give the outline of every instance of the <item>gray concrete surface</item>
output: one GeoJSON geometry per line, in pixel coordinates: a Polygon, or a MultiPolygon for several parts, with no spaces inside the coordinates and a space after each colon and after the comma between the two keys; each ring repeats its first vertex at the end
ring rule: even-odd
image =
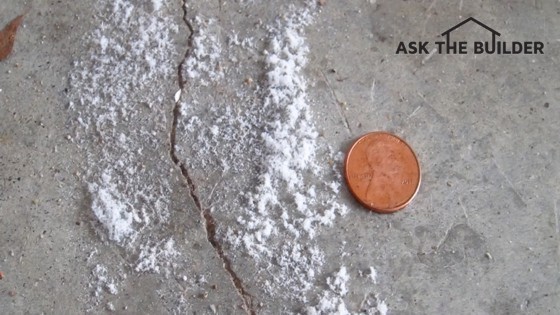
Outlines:
{"type": "MultiPolygon", "coordinates": [[[[322,5],[300,1],[186,1],[185,11],[177,1],[126,1],[22,2],[9,0],[0,3],[0,22],[2,26],[30,5],[11,57],[0,62],[0,267],[0,314],[64,314],[91,313],[162,314],[323,313],[382,314],[386,304],[389,314],[556,314],[560,312],[559,151],[560,88],[559,55],[560,4],[556,1],[511,2],[495,1],[322,1],[322,5]],[[404,210],[388,216],[366,211],[351,198],[340,176],[341,155],[359,135],[380,129],[400,135],[415,149],[422,166],[423,183],[415,200],[404,210]],[[437,35],[471,15],[502,33],[500,40],[539,40],[546,44],[544,55],[395,55],[398,41],[438,40],[437,35]],[[274,177],[270,187],[263,184],[263,174],[278,175],[270,161],[290,160],[268,140],[299,145],[311,144],[315,154],[305,166],[288,165],[297,179],[295,188],[274,177]],[[275,86],[269,74],[284,69],[269,56],[305,55],[307,62],[296,61],[290,81],[275,86]],[[101,215],[117,209],[122,220],[132,216],[130,227],[120,238],[101,215]],[[264,198],[267,186],[278,200],[259,213],[256,198],[264,198]],[[296,194],[304,193],[305,209],[299,209],[296,194]],[[164,251],[167,241],[173,240],[173,251],[164,251]],[[297,114],[293,127],[288,123],[294,110],[297,114]],[[340,190],[330,188],[331,183],[341,183],[340,190]],[[274,101],[274,94],[289,97],[274,101]]],[[[488,36],[482,28],[467,24],[454,35],[471,42],[488,36]]],[[[286,151],[297,157],[301,155],[293,146],[286,151]]]]}

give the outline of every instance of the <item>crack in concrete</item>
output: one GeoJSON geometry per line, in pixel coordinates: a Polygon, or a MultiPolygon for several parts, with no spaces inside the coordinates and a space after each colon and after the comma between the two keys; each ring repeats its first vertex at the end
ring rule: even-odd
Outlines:
{"type": "MultiPolygon", "coordinates": [[[[170,156],[173,163],[180,169],[181,173],[187,184],[191,198],[192,198],[204,222],[208,241],[213,247],[219,257],[222,261],[223,267],[228,274],[232,282],[243,302],[244,309],[247,313],[252,315],[256,314],[252,304],[252,297],[244,287],[242,280],[237,275],[233,269],[231,261],[225,254],[221,244],[216,236],[216,222],[209,209],[203,207],[201,199],[198,195],[195,183],[189,173],[189,171],[185,164],[181,162],[176,152],[177,134],[177,129],[180,113],[180,100],[177,100],[173,109],[173,118],[172,127],[170,133],[170,156]]],[[[190,55],[194,36],[194,29],[187,16],[187,0],[182,0],[183,20],[187,27],[190,34],[187,41],[187,50],[178,68],[178,78],[180,90],[184,90],[187,80],[183,72],[184,64],[190,55]]]]}

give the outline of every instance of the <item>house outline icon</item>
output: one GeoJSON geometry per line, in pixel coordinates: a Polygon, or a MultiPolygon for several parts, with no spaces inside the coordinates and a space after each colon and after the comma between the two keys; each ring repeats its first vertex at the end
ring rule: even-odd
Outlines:
{"type": "Polygon", "coordinates": [[[442,33],[441,36],[445,36],[446,38],[447,45],[449,45],[450,41],[450,33],[467,23],[472,21],[484,28],[492,33],[492,44],[494,47],[496,39],[496,35],[501,37],[501,34],[483,23],[472,17],[469,17],[461,22],[442,33]]]}

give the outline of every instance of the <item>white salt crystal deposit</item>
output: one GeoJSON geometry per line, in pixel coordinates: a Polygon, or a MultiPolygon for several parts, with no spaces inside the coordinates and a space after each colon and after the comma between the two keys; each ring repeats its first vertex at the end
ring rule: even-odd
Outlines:
{"type": "Polygon", "coordinates": [[[327,278],[327,283],[329,287],[332,291],[337,293],[341,296],[345,296],[347,294],[348,290],[346,286],[347,281],[349,280],[349,276],[348,274],[345,266],[342,266],[338,272],[336,273],[334,277],[331,277],[327,278]]]}
{"type": "Polygon", "coordinates": [[[168,240],[154,245],[140,245],[140,253],[137,264],[135,268],[136,272],[150,272],[159,273],[162,263],[165,265],[172,261],[172,258],[178,255],[178,253],[174,247],[174,242],[172,238],[168,240]]]}
{"type": "Polygon", "coordinates": [[[307,314],[311,315],[326,314],[350,314],[344,301],[343,298],[348,292],[347,283],[349,279],[349,275],[347,273],[346,267],[342,266],[333,276],[327,278],[327,282],[329,289],[322,292],[320,299],[316,306],[307,308],[307,314]]]}
{"type": "Polygon", "coordinates": [[[376,284],[377,284],[377,272],[373,266],[370,267],[370,272],[369,276],[373,283],[376,284]]]}
{"type": "Polygon", "coordinates": [[[271,113],[275,113],[264,127],[265,131],[258,135],[263,141],[264,146],[261,161],[264,168],[258,180],[259,183],[253,193],[247,194],[248,202],[243,222],[246,228],[237,241],[229,234],[228,240],[235,245],[240,243],[255,260],[275,259],[281,268],[276,278],[278,287],[289,287],[299,297],[310,288],[314,278],[323,263],[323,252],[312,242],[305,249],[296,241],[285,241],[285,232],[291,233],[294,238],[313,239],[320,225],[332,225],[337,213],[342,214],[346,213],[346,207],[338,203],[334,195],[324,195],[325,189],[321,184],[319,196],[314,182],[322,183],[331,171],[318,165],[316,155],[319,148],[319,142],[306,92],[307,84],[304,73],[309,49],[306,43],[303,31],[313,18],[309,10],[294,12],[270,28],[270,41],[265,60],[267,72],[266,94],[262,110],[271,113]],[[279,242],[281,238],[283,245],[272,250],[266,244],[279,242]],[[280,218],[275,219],[275,213],[281,213],[280,218]]]}
{"type": "MultiPolygon", "coordinates": [[[[350,274],[344,266],[330,276],[324,275],[325,252],[316,238],[348,211],[338,197],[342,179],[337,168],[343,156],[332,151],[318,136],[313,117],[313,102],[308,98],[306,72],[309,51],[304,29],[313,22],[314,4],[302,9],[291,8],[283,17],[267,27],[266,50],[258,52],[265,67],[265,82],[255,81],[255,95],[238,92],[239,100],[254,102],[247,106],[225,101],[205,103],[205,97],[195,97],[198,88],[206,88],[218,83],[233,90],[237,89],[222,67],[225,60],[235,63],[239,56],[222,46],[221,38],[228,38],[231,44],[252,53],[259,49],[253,36],[242,36],[221,27],[216,19],[199,16],[191,20],[194,30],[191,52],[183,64],[183,74],[190,84],[188,94],[174,89],[167,96],[157,87],[177,75],[172,35],[179,29],[173,20],[162,15],[163,0],[151,0],[153,13],[130,0],[118,0],[110,3],[110,23],[100,25],[89,38],[91,56],[76,62],[71,82],[74,93],[70,107],[75,114],[76,139],[88,162],[85,180],[91,197],[91,209],[107,238],[117,243],[137,261],[131,263],[136,272],[168,272],[178,255],[174,239],[165,233],[170,217],[170,197],[168,143],[169,114],[173,101],[181,103],[177,136],[189,138],[186,142],[177,144],[176,150],[187,165],[231,176],[234,197],[222,205],[211,206],[214,214],[230,215],[228,222],[217,222],[219,240],[225,244],[226,255],[239,255],[259,266],[257,279],[265,279],[255,285],[263,292],[292,301],[309,302],[306,294],[322,282],[327,288],[311,299],[318,304],[308,309],[309,314],[350,314],[344,299],[349,292],[350,274]],[[253,182],[236,181],[234,177],[247,169],[255,170],[244,174],[253,182]],[[336,163],[331,166],[320,161],[326,154],[336,163]],[[193,115],[195,107],[205,109],[193,115]]],[[[111,294],[118,294],[118,285],[107,277],[107,269],[102,266],[94,269],[93,277],[111,294]]],[[[229,185],[217,182],[214,189],[227,194],[229,185]]],[[[378,302],[376,307],[382,315],[388,311],[384,302],[378,302]]],[[[376,282],[375,271],[372,267],[371,281],[376,282]]]]}
{"type": "Polygon", "coordinates": [[[92,210],[95,215],[108,232],[109,239],[121,243],[127,238],[136,232],[133,226],[133,215],[126,200],[118,191],[115,184],[111,182],[111,178],[110,174],[104,173],[99,183],[90,183],[89,188],[92,198],[92,210]]]}
{"type": "MultiPolygon", "coordinates": [[[[109,22],[100,24],[88,38],[90,45],[88,56],[77,61],[71,76],[70,108],[74,116],[76,141],[85,154],[86,164],[86,174],[84,178],[89,191],[92,212],[101,226],[99,230],[125,249],[127,253],[138,255],[139,259],[137,270],[157,272],[173,258],[172,241],[150,250],[151,244],[162,244],[162,239],[156,239],[160,231],[165,230],[169,215],[169,205],[170,191],[168,179],[161,174],[167,174],[171,164],[166,159],[164,164],[157,159],[166,148],[168,122],[166,118],[171,104],[169,100],[172,96],[163,94],[161,90],[155,88],[177,73],[172,35],[179,30],[173,19],[158,12],[148,12],[149,8],[137,5],[135,1],[119,0],[105,2],[109,15],[104,17],[109,22]]],[[[153,1],[154,9],[160,9],[163,1],[153,1]]],[[[110,286],[110,292],[114,292],[116,287],[110,286]]]]}
{"type": "Polygon", "coordinates": [[[378,311],[380,315],[387,315],[388,309],[388,307],[385,301],[380,301],[378,305],[377,306],[377,311],[378,311]]]}
{"type": "Polygon", "coordinates": [[[160,9],[161,9],[163,2],[162,4],[162,0],[152,0],[153,7],[156,11],[160,9]]]}
{"type": "Polygon", "coordinates": [[[216,81],[224,76],[223,71],[220,69],[219,62],[222,58],[222,51],[221,42],[217,40],[218,33],[217,28],[219,27],[216,20],[212,19],[205,19],[200,16],[196,16],[192,24],[195,31],[193,38],[190,56],[184,64],[184,68],[187,78],[192,79],[196,79],[200,84],[207,85],[212,81],[216,81]]]}
{"type": "MultiPolygon", "coordinates": [[[[316,305],[307,307],[306,311],[308,315],[329,314],[361,314],[382,315],[386,315],[388,311],[387,304],[376,295],[369,293],[365,296],[358,310],[356,305],[352,305],[344,299],[350,289],[351,284],[350,282],[351,278],[345,266],[341,266],[340,269],[327,278],[328,289],[320,293],[316,305]]],[[[364,288],[355,288],[359,290],[364,288]]]]}
{"type": "Polygon", "coordinates": [[[105,291],[113,295],[118,294],[118,287],[114,279],[109,276],[106,266],[100,264],[96,264],[92,271],[93,281],[90,285],[94,287],[94,294],[96,298],[100,298],[101,294],[105,291]]]}
{"type": "MultiPolygon", "coordinates": [[[[232,188],[231,197],[213,208],[216,215],[235,213],[235,226],[226,221],[222,226],[226,226],[220,235],[232,249],[230,253],[246,253],[256,264],[268,266],[259,271],[269,279],[260,287],[266,292],[305,301],[305,292],[312,288],[324,265],[324,252],[314,240],[323,226],[333,226],[337,216],[346,214],[348,208],[337,197],[342,179],[336,165],[330,166],[323,161],[317,162],[325,155],[330,155],[332,160],[341,163],[340,155],[334,154],[318,137],[312,111],[312,103],[308,98],[305,70],[309,49],[305,37],[305,27],[313,22],[313,5],[303,10],[292,9],[268,27],[267,45],[263,58],[266,73],[264,85],[260,81],[254,96],[238,92],[238,103],[251,102],[251,106],[242,106],[217,97],[209,97],[203,94],[184,101],[181,108],[181,134],[188,138],[177,147],[189,146],[190,150],[185,158],[191,169],[223,174],[230,179],[240,173],[255,180],[246,186],[220,185],[223,193],[232,188]],[[257,168],[259,173],[252,175],[243,170],[257,168]]],[[[212,43],[220,38],[211,21],[205,24],[193,35],[197,53],[191,54],[185,65],[204,64],[213,59],[212,54],[198,52],[219,51],[220,56],[197,75],[189,74],[189,89],[191,96],[201,87],[203,92],[210,81],[230,89],[238,89],[233,82],[235,77],[223,77],[215,72],[219,59],[241,60],[229,50],[224,52],[219,43],[212,43]]],[[[243,38],[237,32],[224,37],[233,44],[246,43],[251,36],[243,38]]],[[[256,46],[247,42],[247,48],[256,46]]]]}

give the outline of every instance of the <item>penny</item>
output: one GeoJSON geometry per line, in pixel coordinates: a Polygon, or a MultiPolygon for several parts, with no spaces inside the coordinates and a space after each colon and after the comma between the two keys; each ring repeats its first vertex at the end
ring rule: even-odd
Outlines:
{"type": "Polygon", "coordinates": [[[347,154],[345,162],[345,176],[350,192],[362,205],[371,210],[381,213],[391,213],[402,209],[409,204],[418,192],[421,180],[420,166],[417,158],[411,147],[402,139],[392,134],[384,132],[373,132],[360,137],[352,146],[347,154]]]}

